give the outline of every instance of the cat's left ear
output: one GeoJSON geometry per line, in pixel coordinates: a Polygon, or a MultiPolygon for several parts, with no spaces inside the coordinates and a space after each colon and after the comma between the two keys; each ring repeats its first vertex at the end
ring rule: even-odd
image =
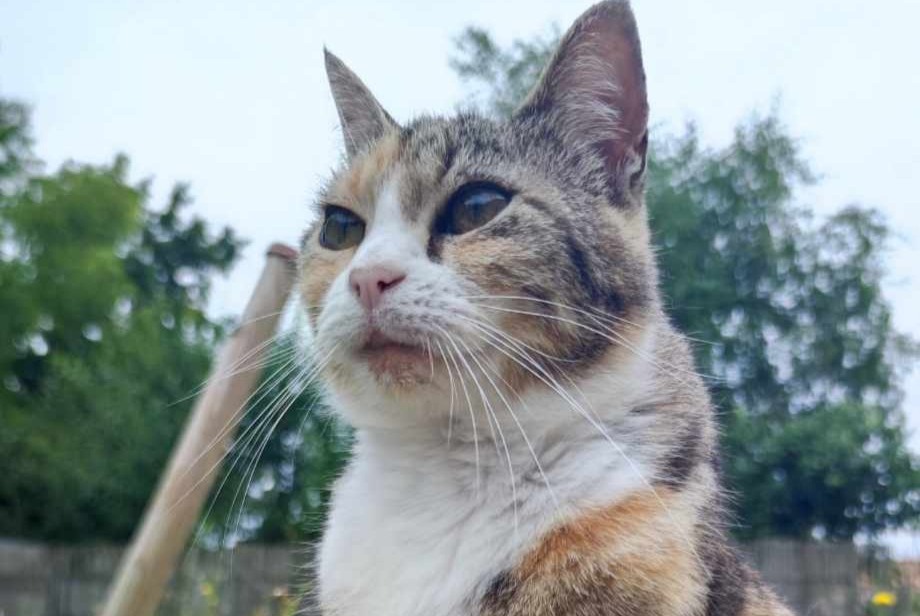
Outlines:
{"type": "Polygon", "coordinates": [[[398,129],[398,125],[379,103],[364,83],[336,56],[324,49],[327,75],[340,120],[347,152],[349,158],[364,150],[389,130],[398,129]]]}
{"type": "Polygon", "coordinates": [[[584,13],[567,32],[541,78],[516,115],[541,114],[541,120],[550,122],[571,145],[593,147],[604,159],[615,198],[633,200],[641,190],[646,166],[648,108],[645,76],[637,27],[628,0],[608,0],[594,6],[584,13]]]}

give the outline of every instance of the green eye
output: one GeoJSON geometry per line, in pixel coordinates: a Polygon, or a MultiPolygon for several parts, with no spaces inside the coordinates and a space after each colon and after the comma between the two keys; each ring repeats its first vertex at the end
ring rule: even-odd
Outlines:
{"type": "Polygon", "coordinates": [[[349,210],[333,205],[326,205],[325,210],[325,218],[321,230],[319,240],[320,245],[331,250],[343,250],[357,245],[362,241],[365,231],[365,224],[363,220],[349,210]]]}
{"type": "Polygon", "coordinates": [[[452,196],[444,212],[439,219],[436,225],[436,231],[443,234],[457,235],[469,232],[486,224],[507,206],[511,198],[508,192],[495,184],[482,182],[464,185],[452,196]]]}

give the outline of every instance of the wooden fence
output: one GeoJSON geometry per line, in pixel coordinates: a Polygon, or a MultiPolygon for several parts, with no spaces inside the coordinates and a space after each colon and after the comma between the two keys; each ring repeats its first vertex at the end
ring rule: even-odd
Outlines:
{"type": "MultiPolygon", "coordinates": [[[[302,596],[310,591],[309,551],[302,547],[255,545],[243,545],[231,552],[191,551],[185,558],[177,576],[171,583],[165,601],[157,612],[157,616],[290,616],[303,606],[302,596]]],[[[0,540],[0,616],[96,616],[123,552],[120,547],[59,547],[25,542],[0,540]]],[[[866,586],[865,568],[853,546],[846,544],[825,544],[770,540],[744,546],[752,562],[769,582],[803,616],[855,616],[865,614],[869,591],[866,586]]],[[[901,606],[886,613],[908,614],[907,599],[902,591],[901,606]]]]}

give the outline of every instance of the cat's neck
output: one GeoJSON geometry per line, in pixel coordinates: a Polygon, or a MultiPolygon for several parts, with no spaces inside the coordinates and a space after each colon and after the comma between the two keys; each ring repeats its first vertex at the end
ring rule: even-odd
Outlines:
{"type": "Polygon", "coordinates": [[[453,390],[427,399],[427,412],[402,413],[400,408],[380,408],[387,418],[399,418],[393,423],[381,422],[374,425],[357,426],[356,457],[372,460],[377,468],[413,476],[420,468],[428,478],[437,474],[437,480],[462,487],[488,480],[501,483],[555,472],[558,465],[583,458],[583,452],[591,452],[594,467],[609,458],[612,464],[638,465],[650,456],[649,417],[634,411],[662,398],[662,387],[658,380],[661,363],[655,358],[660,328],[650,324],[631,347],[615,349],[589,372],[577,376],[549,377],[517,391],[503,390],[480,376],[482,383],[478,388],[467,382],[465,391],[456,383],[453,390]],[[420,416],[431,420],[418,421],[420,416]]]}
{"type": "Polygon", "coordinates": [[[542,503],[560,505],[609,502],[627,490],[644,485],[654,463],[655,443],[648,440],[648,416],[634,412],[647,398],[641,366],[630,380],[622,378],[622,363],[618,373],[599,371],[558,391],[537,388],[519,397],[509,395],[492,399],[486,404],[457,405],[446,421],[390,428],[372,427],[358,429],[355,456],[357,466],[371,469],[384,485],[392,485],[396,499],[412,498],[411,491],[428,487],[441,495],[456,494],[499,496],[520,501],[532,497],[542,503]]]}

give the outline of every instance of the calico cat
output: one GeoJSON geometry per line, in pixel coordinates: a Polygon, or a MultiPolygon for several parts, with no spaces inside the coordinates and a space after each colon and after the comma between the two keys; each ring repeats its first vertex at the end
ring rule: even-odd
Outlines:
{"type": "Polygon", "coordinates": [[[725,537],[713,410],[686,343],[663,312],[644,201],[648,109],[639,38],[628,2],[611,0],[589,9],[569,30],[536,87],[509,120],[498,121],[467,112],[450,118],[422,117],[400,127],[341,60],[326,54],[327,71],[344,133],[347,157],[320,196],[320,217],[304,238],[300,287],[312,332],[311,346],[334,407],[357,431],[353,459],[337,484],[318,563],[319,599],[326,616],[790,615],[736,554],[725,537]]]}

